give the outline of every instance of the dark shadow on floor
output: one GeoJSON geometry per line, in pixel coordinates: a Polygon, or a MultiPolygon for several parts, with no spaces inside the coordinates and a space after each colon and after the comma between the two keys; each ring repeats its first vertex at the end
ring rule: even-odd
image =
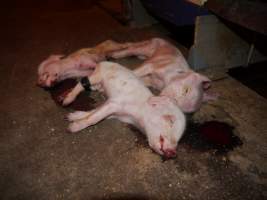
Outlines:
{"type": "Polygon", "coordinates": [[[260,95],[266,98],[267,98],[267,61],[263,62],[257,63],[256,64],[252,64],[247,67],[243,67],[243,66],[230,69],[228,72],[228,74],[248,87],[256,92],[260,95]]]}

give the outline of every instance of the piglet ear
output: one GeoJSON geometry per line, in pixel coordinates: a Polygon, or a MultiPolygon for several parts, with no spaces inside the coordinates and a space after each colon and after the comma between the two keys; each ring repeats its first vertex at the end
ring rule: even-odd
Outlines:
{"type": "Polygon", "coordinates": [[[55,55],[50,55],[47,60],[53,61],[57,61],[66,56],[62,54],[57,54],[55,55]]]}
{"type": "Polygon", "coordinates": [[[39,68],[42,68],[43,66],[53,62],[58,61],[63,57],[65,56],[63,55],[50,55],[49,57],[42,62],[39,66],[39,68]]]}

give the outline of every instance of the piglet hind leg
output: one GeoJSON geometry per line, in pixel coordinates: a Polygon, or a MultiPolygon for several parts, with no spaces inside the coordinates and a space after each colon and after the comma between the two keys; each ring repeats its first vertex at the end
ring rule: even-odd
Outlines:
{"type": "Polygon", "coordinates": [[[120,50],[115,51],[111,53],[110,53],[109,57],[115,58],[116,59],[123,58],[131,56],[136,56],[143,59],[151,56],[151,48],[150,50],[148,44],[150,43],[146,41],[147,42],[144,42],[128,44],[128,48],[120,50]]]}
{"type": "Polygon", "coordinates": [[[68,130],[71,132],[77,132],[89,126],[94,125],[104,119],[111,115],[117,111],[117,105],[112,102],[107,101],[106,103],[105,103],[101,106],[91,111],[87,112],[83,112],[77,111],[80,113],[77,113],[75,112],[68,116],[68,118],[72,121],[74,121],[69,125],[68,130]]]}

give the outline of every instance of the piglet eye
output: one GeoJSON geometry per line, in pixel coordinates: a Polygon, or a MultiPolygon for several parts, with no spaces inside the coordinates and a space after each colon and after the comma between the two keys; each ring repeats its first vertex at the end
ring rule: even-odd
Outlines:
{"type": "Polygon", "coordinates": [[[178,70],[177,71],[178,74],[182,74],[186,72],[185,71],[180,69],[178,70]]]}
{"type": "Polygon", "coordinates": [[[160,137],[160,143],[163,143],[164,141],[164,139],[161,135],[160,137]]]}
{"type": "Polygon", "coordinates": [[[184,96],[188,93],[189,93],[191,88],[188,86],[184,86],[183,89],[183,96],[184,96]]]}

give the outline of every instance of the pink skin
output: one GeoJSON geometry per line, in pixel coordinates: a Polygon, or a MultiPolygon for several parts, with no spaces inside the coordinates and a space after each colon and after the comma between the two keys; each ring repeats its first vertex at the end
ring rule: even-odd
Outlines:
{"type": "Polygon", "coordinates": [[[176,151],[173,149],[164,149],[164,141],[165,141],[164,137],[160,136],[160,150],[164,153],[165,157],[169,158],[176,157],[176,151]]]}
{"type": "MultiPolygon", "coordinates": [[[[188,113],[194,112],[200,108],[203,102],[210,100],[213,96],[211,95],[206,95],[209,94],[205,91],[210,88],[210,83],[211,81],[206,77],[192,71],[188,71],[190,72],[183,73],[182,75],[178,76],[174,79],[161,91],[160,95],[170,97],[174,99],[183,112],[188,113]]],[[[214,96],[215,99],[217,97],[215,96],[214,96]]]]}
{"type": "Polygon", "coordinates": [[[39,65],[38,70],[38,80],[37,84],[42,87],[51,87],[58,82],[59,82],[68,78],[73,78],[87,76],[91,74],[95,68],[97,63],[106,60],[107,56],[113,51],[120,50],[128,47],[128,43],[120,44],[110,40],[108,40],[101,43],[93,48],[82,49],[72,54],[65,58],[62,59],[63,55],[52,55],[45,60],[39,65]]]}
{"type": "Polygon", "coordinates": [[[147,86],[150,86],[162,91],[160,95],[163,96],[168,96],[175,99],[177,104],[183,112],[188,113],[197,111],[203,102],[216,99],[217,95],[207,92],[207,90],[210,86],[211,82],[208,78],[193,71],[189,67],[184,57],[178,49],[163,39],[155,38],[147,41],[134,43],[127,48],[122,50],[116,51],[111,54],[111,57],[116,58],[121,58],[129,56],[145,57],[146,59],[144,63],[134,71],[136,75],[142,78],[147,86]],[[184,93],[182,91],[185,86],[191,89],[184,93]]]}
{"type": "Polygon", "coordinates": [[[75,57],[60,59],[63,56],[53,55],[52,55],[40,64],[38,71],[38,85],[44,87],[51,87],[58,82],[59,82],[68,78],[86,76],[92,72],[96,65],[97,59],[91,55],[81,55],[78,59],[75,57]]]}
{"type": "MultiPolygon", "coordinates": [[[[132,124],[138,128],[147,136],[150,147],[159,154],[169,158],[175,157],[177,144],[183,133],[185,128],[185,116],[170,98],[166,97],[160,97],[154,96],[151,92],[137,76],[131,71],[118,64],[110,62],[100,62],[92,75],[88,77],[92,87],[102,92],[104,92],[108,99],[103,105],[89,112],[83,112],[79,111],[71,113],[67,116],[68,120],[72,122],[69,127],[69,132],[77,132],[89,126],[93,125],[106,118],[116,118],[123,122],[132,124]]],[[[80,92],[84,89],[82,87],[79,83],[73,91],[80,92]]],[[[68,96],[70,97],[73,93],[73,99],[77,95],[73,92],[68,96]]]]}

